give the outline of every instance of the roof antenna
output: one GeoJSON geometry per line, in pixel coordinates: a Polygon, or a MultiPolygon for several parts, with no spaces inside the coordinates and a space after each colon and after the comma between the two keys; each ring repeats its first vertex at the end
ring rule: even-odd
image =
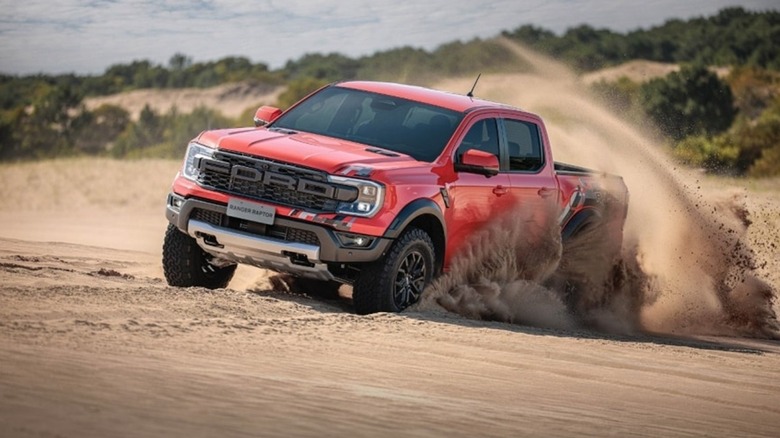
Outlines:
{"type": "Polygon", "coordinates": [[[473,97],[473,93],[479,80],[481,76],[481,72],[477,77],[473,85],[471,90],[467,93],[467,97],[473,97]]]}

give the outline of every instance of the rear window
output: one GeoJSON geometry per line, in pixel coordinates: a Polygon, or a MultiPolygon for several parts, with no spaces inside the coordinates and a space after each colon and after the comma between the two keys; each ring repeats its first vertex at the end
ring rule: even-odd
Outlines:
{"type": "Polygon", "coordinates": [[[505,119],[504,120],[508,145],[509,167],[509,171],[536,171],[542,168],[544,163],[543,150],[541,146],[541,141],[539,129],[536,124],[522,121],[505,119]]]}

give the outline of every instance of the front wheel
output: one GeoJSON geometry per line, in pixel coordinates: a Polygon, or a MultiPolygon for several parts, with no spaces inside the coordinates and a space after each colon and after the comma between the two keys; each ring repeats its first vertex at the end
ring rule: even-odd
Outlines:
{"type": "Polygon", "coordinates": [[[357,314],[367,314],[377,312],[399,312],[418,301],[424,289],[431,281],[433,277],[435,255],[433,243],[428,234],[421,229],[413,228],[408,230],[397,240],[393,244],[384,258],[370,264],[362,270],[353,287],[353,303],[357,314]]]}
{"type": "Polygon", "coordinates": [[[226,288],[233,276],[237,266],[233,265],[222,267],[214,265],[210,262],[212,256],[202,250],[194,239],[181,231],[173,225],[169,224],[165,236],[163,247],[163,269],[167,283],[172,286],[185,287],[204,287],[210,289],[226,288]]]}

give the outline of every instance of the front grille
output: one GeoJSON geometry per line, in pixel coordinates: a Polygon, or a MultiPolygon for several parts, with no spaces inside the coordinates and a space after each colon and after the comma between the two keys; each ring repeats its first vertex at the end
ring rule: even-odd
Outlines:
{"type": "Polygon", "coordinates": [[[290,227],[280,227],[285,229],[285,240],[296,242],[308,243],[319,246],[320,242],[316,234],[308,230],[298,229],[290,227]]]}
{"type": "Polygon", "coordinates": [[[202,166],[198,181],[201,185],[221,191],[259,200],[270,201],[278,204],[315,211],[321,213],[331,213],[336,211],[339,201],[329,196],[298,190],[294,187],[290,187],[291,183],[285,184],[264,183],[253,178],[258,173],[253,171],[270,172],[280,176],[290,182],[304,180],[316,182],[321,187],[332,186],[334,191],[339,190],[327,182],[327,177],[325,173],[267,159],[261,159],[240,154],[217,151],[213,158],[220,164],[216,166],[202,166]],[[243,176],[240,170],[236,172],[235,165],[250,171],[250,177],[243,176]]]}
{"type": "Polygon", "coordinates": [[[221,213],[213,211],[202,209],[194,209],[192,213],[191,218],[206,222],[216,226],[222,226],[222,219],[225,215],[221,213]]]}
{"type": "Polygon", "coordinates": [[[197,208],[192,211],[191,218],[212,224],[213,225],[228,228],[261,236],[271,237],[280,240],[320,246],[319,238],[315,232],[298,228],[279,225],[266,225],[241,219],[229,217],[221,213],[203,209],[197,208]]]}

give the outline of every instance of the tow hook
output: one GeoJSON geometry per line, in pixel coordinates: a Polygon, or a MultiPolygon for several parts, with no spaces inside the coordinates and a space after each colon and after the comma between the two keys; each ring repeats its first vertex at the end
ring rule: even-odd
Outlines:
{"type": "Polygon", "coordinates": [[[315,265],[309,261],[308,256],[302,254],[289,251],[282,251],[282,255],[288,257],[291,263],[295,265],[303,266],[308,267],[314,267],[315,265]]]}
{"type": "Polygon", "coordinates": [[[200,233],[199,231],[198,235],[203,241],[206,245],[214,247],[222,248],[225,246],[220,244],[219,243],[217,239],[214,235],[213,235],[205,233],[200,233]]]}

